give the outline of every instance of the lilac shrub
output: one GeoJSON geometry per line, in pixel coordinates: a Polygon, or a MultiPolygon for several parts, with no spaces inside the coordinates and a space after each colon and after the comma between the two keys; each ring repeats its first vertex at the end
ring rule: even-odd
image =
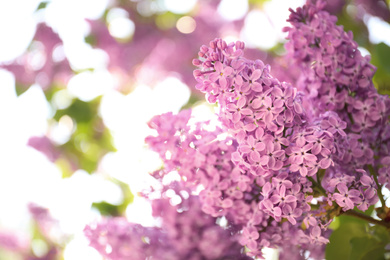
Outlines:
{"type": "Polygon", "coordinates": [[[154,117],[149,123],[149,127],[156,130],[156,134],[145,139],[149,147],[159,154],[164,164],[164,168],[153,173],[154,177],[164,183],[173,176],[178,176],[179,181],[163,187],[161,199],[151,200],[154,214],[163,221],[160,228],[146,228],[118,220],[111,220],[85,230],[93,246],[110,259],[124,259],[121,251],[131,252],[133,259],[143,259],[157,254],[162,259],[193,259],[231,259],[240,259],[244,246],[247,257],[262,258],[264,247],[278,248],[282,259],[324,259],[331,232],[329,226],[336,217],[343,214],[359,217],[371,223],[389,227],[388,212],[381,188],[390,184],[389,132],[390,98],[378,94],[372,80],[376,69],[370,62],[370,58],[362,56],[352,35],[336,24],[337,19],[324,10],[324,1],[309,1],[304,7],[292,10],[289,19],[287,51],[286,58],[297,76],[293,84],[280,80],[272,75],[271,66],[260,60],[244,58],[245,43],[239,41],[228,44],[220,38],[202,46],[193,64],[198,67],[193,74],[197,82],[196,89],[204,93],[208,102],[218,104],[218,118],[220,126],[212,130],[210,122],[192,122],[191,110],[184,110],[176,115],[169,113],[154,117]],[[380,212],[386,215],[379,221],[354,210],[366,211],[380,200],[380,212]],[[182,202],[176,205],[166,197],[168,189],[173,190],[182,202]],[[228,222],[222,227],[218,225],[224,221],[228,222]]]}
{"type": "Polygon", "coordinates": [[[204,188],[200,194],[203,205],[203,211],[214,216],[224,216],[241,230],[238,235],[242,244],[249,250],[248,255],[260,257],[262,247],[282,247],[282,255],[301,254],[309,250],[312,258],[323,258],[321,250],[312,250],[329,242],[327,228],[335,216],[357,208],[363,211],[378,201],[378,195],[383,200],[377,189],[386,183],[383,173],[387,173],[387,158],[380,161],[388,151],[387,136],[389,125],[388,98],[378,94],[371,80],[376,69],[369,63],[369,58],[361,55],[350,33],[344,33],[342,26],[336,26],[336,18],[323,11],[324,2],[309,3],[292,13],[289,19],[293,27],[288,29],[290,42],[286,46],[288,52],[287,57],[292,59],[302,71],[296,87],[272,77],[271,68],[260,60],[249,60],[243,57],[244,42],[228,43],[217,39],[200,48],[199,57],[192,62],[200,69],[193,71],[198,84],[196,88],[206,94],[206,99],[211,103],[219,103],[218,117],[223,126],[214,136],[224,132],[230,134],[226,140],[212,139],[213,134],[201,131],[199,125],[193,130],[182,121],[184,115],[188,117],[188,112],[181,112],[173,122],[171,114],[155,118],[150,125],[160,133],[158,137],[149,138],[152,149],[160,153],[169,171],[176,170],[186,182],[195,187],[198,183],[204,188]],[[232,144],[221,151],[219,145],[232,144]],[[184,125],[179,127],[173,125],[176,120],[184,125]],[[380,184],[376,177],[379,168],[380,184]]]}

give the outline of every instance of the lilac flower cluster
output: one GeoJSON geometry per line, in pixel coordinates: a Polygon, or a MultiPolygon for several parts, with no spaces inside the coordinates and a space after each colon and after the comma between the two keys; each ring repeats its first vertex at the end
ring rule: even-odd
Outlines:
{"type": "Polygon", "coordinates": [[[293,28],[287,28],[290,41],[286,46],[289,58],[301,72],[295,87],[272,76],[271,67],[260,60],[244,59],[244,43],[239,41],[228,44],[219,38],[200,48],[199,57],[192,62],[199,68],[193,72],[198,83],[195,88],[206,94],[207,101],[219,104],[218,118],[223,127],[210,132],[208,122],[191,123],[191,112],[185,109],[176,115],[169,113],[154,117],[149,123],[150,128],[155,129],[157,134],[146,139],[146,143],[159,154],[164,164],[164,169],[154,172],[153,176],[163,182],[170,175],[179,175],[181,182],[163,190],[161,199],[153,201],[155,216],[162,218],[162,228],[144,229],[137,225],[129,224],[119,231],[115,223],[88,229],[91,239],[97,234],[111,234],[106,239],[93,241],[92,245],[108,257],[114,259],[123,259],[106,252],[108,248],[124,248],[131,244],[130,239],[137,239],[138,243],[134,250],[161,257],[188,259],[190,254],[208,259],[214,259],[228,248],[238,248],[235,252],[240,252],[237,241],[246,248],[248,257],[262,257],[263,247],[280,247],[280,259],[302,259],[303,255],[315,259],[324,259],[324,247],[330,234],[328,227],[335,216],[355,208],[364,211],[377,202],[381,185],[390,185],[390,148],[389,99],[378,94],[371,80],[376,69],[369,63],[369,58],[362,57],[350,33],[345,33],[342,27],[336,25],[336,18],[323,11],[324,1],[314,1],[291,13],[290,20],[293,28]],[[169,203],[167,194],[173,192],[183,202],[173,207],[169,203]],[[228,231],[215,226],[215,220],[220,221],[226,219],[228,231]],[[218,236],[227,241],[218,245],[218,236]],[[141,237],[147,242],[139,243],[141,237]]]}
{"type": "Polygon", "coordinates": [[[239,243],[231,235],[231,231],[216,224],[216,219],[206,214],[201,211],[201,204],[198,196],[189,195],[189,190],[184,189],[179,183],[172,183],[168,186],[165,186],[161,194],[161,198],[152,200],[153,215],[161,220],[161,227],[144,227],[138,224],[130,223],[125,218],[116,218],[106,219],[95,225],[86,226],[85,233],[90,241],[91,246],[98,250],[102,255],[108,259],[119,260],[125,259],[140,260],[150,259],[173,260],[189,259],[193,260],[214,259],[230,259],[247,260],[251,259],[243,254],[243,249],[239,243]],[[182,202],[174,206],[172,205],[171,200],[173,196],[178,196],[182,202]]]}
{"type": "MultiPolygon", "coordinates": [[[[321,235],[321,230],[326,228],[328,221],[312,217],[311,204],[313,197],[313,185],[320,185],[316,173],[320,170],[325,170],[334,164],[332,156],[339,152],[334,143],[335,138],[345,136],[345,125],[335,113],[327,113],[315,118],[307,117],[302,104],[302,95],[288,83],[279,81],[270,75],[270,67],[259,60],[254,61],[243,58],[243,42],[238,42],[227,45],[224,41],[217,39],[210,43],[210,47],[202,46],[199,53],[200,59],[194,60],[194,64],[201,68],[193,72],[198,82],[197,88],[206,94],[210,102],[218,102],[220,106],[219,119],[237,142],[237,149],[232,154],[232,160],[242,175],[246,177],[250,189],[244,191],[244,202],[247,206],[251,205],[251,210],[247,214],[251,217],[246,221],[240,223],[243,227],[241,242],[251,250],[250,255],[260,256],[262,246],[285,246],[289,239],[285,234],[294,234],[300,244],[326,243],[328,240],[321,235]],[[311,218],[304,230],[300,228],[306,218],[311,218]],[[285,233],[288,228],[291,233],[285,233]]],[[[230,188],[241,190],[237,185],[231,183],[230,188]]]]}
{"type": "Polygon", "coordinates": [[[247,176],[243,175],[231,160],[232,153],[236,150],[236,143],[230,138],[219,141],[217,135],[223,133],[221,129],[217,129],[212,132],[203,130],[208,123],[199,123],[193,127],[188,122],[191,115],[190,110],[184,110],[177,115],[169,113],[154,117],[149,123],[150,128],[157,130],[158,135],[154,137],[151,136],[145,139],[151,149],[159,153],[164,163],[164,171],[156,172],[154,177],[159,178],[156,174],[163,176],[173,171],[177,171],[186,182],[186,185],[194,190],[200,185],[204,188],[199,195],[202,205],[202,210],[214,217],[228,216],[237,222],[241,219],[245,217],[245,211],[242,211],[242,200],[244,196],[243,192],[252,188],[249,185],[252,180],[247,176]],[[231,214],[233,208],[235,213],[231,214]],[[239,211],[243,214],[238,215],[239,211]]]}
{"type": "MultiPolygon", "coordinates": [[[[379,186],[386,185],[390,180],[383,175],[386,170],[386,159],[381,159],[389,154],[390,146],[389,138],[390,126],[390,100],[387,96],[379,95],[373,84],[372,78],[375,72],[375,67],[369,63],[369,56],[363,57],[358,49],[357,43],[353,41],[351,32],[344,32],[343,27],[335,25],[337,18],[322,10],[324,2],[319,1],[315,4],[308,4],[292,13],[289,19],[293,27],[287,29],[290,41],[285,45],[288,51],[288,57],[295,61],[295,65],[301,69],[302,73],[297,85],[300,90],[307,94],[306,106],[310,108],[313,117],[331,110],[339,115],[345,126],[346,138],[337,142],[340,150],[340,156],[336,159],[339,163],[335,165],[334,169],[326,172],[327,176],[323,180],[331,180],[344,176],[337,186],[340,194],[345,194],[348,186],[351,191],[363,184],[372,188],[360,193],[352,192],[358,203],[362,203],[369,197],[369,205],[375,202],[375,195],[374,190],[379,186]],[[378,183],[374,184],[372,180],[368,180],[364,171],[358,169],[370,170],[368,165],[372,165],[371,174],[379,174],[378,183]]],[[[323,182],[323,186],[334,189],[334,184],[323,182]]],[[[340,195],[333,197],[342,208],[344,203],[339,201],[340,195]]],[[[361,206],[362,211],[367,206],[361,206]]],[[[347,207],[352,209],[352,204],[347,207]]]]}
{"type": "MultiPolygon", "coordinates": [[[[159,135],[147,138],[147,142],[151,148],[160,154],[164,162],[164,170],[155,173],[155,178],[162,178],[171,172],[177,172],[190,188],[196,189],[199,184],[203,189],[199,195],[204,212],[215,217],[225,216],[229,222],[239,231],[240,242],[251,250],[247,255],[254,256],[261,256],[261,249],[265,246],[275,246],[284,247],[286,254],[291,256],[293,248],[299,245],[302,249],[309,250],[314,258],[323,258],[323,250],[314,250],[314,248],[323,248],[319,245],[327,242],[322,229],[326,226],[321,224],[322,220],[307,213],[311,210],[310,202],[313,198],[312,183],[305,178],[299,171],[292,173],[286,168],[275,170],[265,172],[251,173],[250,168],[243,170],[244,165],[235,165],[230,158],[240,150],[239,143],[229,137],[225,139],[217,138],[222,129],[211,132],[204,130],[206,123],[200,123],[194,126],[188,123],[190,116],[189,111],[184,111],[175,116],[169,113],[153,118],[149,124],[151,128],[156,129],[159,135]],[[301,227],[302,224],[306,227],[304,231],[301,227]]],[[[317,155],[322,148],[317,143],[315,148],[311,148],[317,155]]],[[[331,159],[324,159],[324,167],[331,163],[331,159]]],[[[305,176],[314,174],[306,172],[305,176]]],[[[312,133],[318,133],[315,128],[312,133]]]]}
{"type": "MultiPolygon", "coordinates": [[[[259,60],[248,60],[243,57],[244,42],[227,44],[219,39],[212,41],[209,46],[201,46],[199,57],[192,62],[200,69],[193,72],[198,83],[196,88],[205,93],[208,101],[212,103],[219,102],[219,119],[236,143],[236,150],[230,154],[235,167],[230,176],[220,172],[212,185],[205,185],[204,211],[210,214],[224,214],[234,223],[242,226],[241,243],[250,250],[249,255],[260,256],[262,246],[285,246],[289,239],[284,237],[288,228],[301,244],[325,243],[329,241],[322,234],[334,216],[333,212],[347,211],[357,207],[363,211],[378,201],[377,192],[378,184],[366,170],[372,163],[378,170],[382,165],[374,160],[375,154],[379,159],[389,150],[384,135],[388,134],[388,99],[378,94],[372,83],[372,77],[375,71],[368,58],[362,57],[350,33],[345,33],[341,27],[335,25],[336,19],[322,10],[324,3],[320,1],[309,3],[291,14],[290,18],[293,28],[288,29],[291,41],[286,46],[291,56],[302,69],[302,75],[298,83],[300,92],[286,82],[280,82],[270,74],[270,67],[259,60]],[[231,178],[239,174],[246,184],[241,187],[231,178]],[[241,191],[233,201],[225,191],[229,190],[241,191]],[[245,216],[238,217],[236,206],[246,209],[245,216]],[[313,210],[312,198],[317,198],[318,209],[313,210]],[[215,201],[220,201],[220,208],[216,207],[215,201]]],[[[208,167],[191,164],[192,176],[208,167]]],[[[188,151],[187,144],[176,140],[177,148],[188,151]]],[[[194,145],[192,149],[194,154],[207,150],[194,145]]],[[[380,173],[381,178],[388,169],[384,160],[380,173]]]]}

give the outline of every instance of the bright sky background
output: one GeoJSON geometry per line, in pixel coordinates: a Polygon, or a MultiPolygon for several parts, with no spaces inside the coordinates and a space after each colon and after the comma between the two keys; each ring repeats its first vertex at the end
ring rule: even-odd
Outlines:
{"type": "MultiPolygon", "coordinates": [[[[147,174],[162,164],[154,153],[145,149],[143,139],[151,133],[145,123],[154,115],[170,111],[176,112],[187,102],[191,90],[176,78],[168,78],[153,88],[146,85],[140,85],[130,94],[126,96],[114,90],[117,83],[115,79],[107,70],[108,56],[104,51],[92,48],[82,40],[89,30],[84,18],[95,19],[100,17],[110,0],[52,0],[43,12],[33,13],[39,4],[38,0],[0,1],[0,62],[6,62],[22,54],[34,36],[36,23],[45,21],[56,30],[64,41],[64,51],[74,69],[95,68],[94,72],[83,72],[71,78],[67,89],[58,94],[56,106],[65,106],[74,97],[87,101],[103,94],[100,113],[106,125],[112,132],[117,152],[108,154],[104,157],[98,170],[98,174],[90,175],[80,170],[68,179],[62,179],[59,169],[38,151],[25,145],[30,137],[44,135],[49,130],[47,121],[52,115],[53,111],[39,86],[34,86],[18,97],[15,92],[15,80],[12,74],[0,69],[0,141],[2,148],[0,152],[0,229],[14,231],[29,235],[29,222],[26,204],[31,201],[49,208],[54,217],[58,219],[64,232],[74,235],[74,239],[68,245],[65,252],[65,260],[90,259],[102,259],[88,244],[82,233],[84,226],[100,216],[91,209],[91,203],[104,200],[112,204],[121,203],[121,193],[118,187],[106,180],[105,176],[109,175],[129,184],[134,194],[150,184],[151,179],[147,174]],[[153,102],[156,106],[149,106],[145,101],[153,102]]],[[[264,11],[250,11],[245,20],[245,26],[240,37],[250,46],[268,49],[285,37],[280,31],[286,24],[285,20],[288,15],[288,7],[296,7],[302,4],[304,0],[275,0],[265,4],[264,11]]],[[[111,12],[110,32],[118,37],[125,37],[134,32],[134,23],[119,10],[111,12]]],[[[149,225],[153,222],[150,209],[141,198],[136,198],[126,211],[129,220],[149,225]]],[[[221,15],[229,20],[240,19],[248,13],[247,1],[223,0],[218,9],[221,15]]],[[[390,45],[390,27],[376,18],[369,18],[367,23],[370,30],[370,40],[375,43],[383,41],[390,45]]],[[[197,0],[164,0],[167,9],[177,13],[185,13],[196,5],[197,0]]],[[[65,142],[70,135],[70,129],[65,124],[56,126],[53,138],[59,142],[65,142]]],[[[205,104],[194,109],[195,115],[204,118],[211,118],[214,112],[205,104]]]]}

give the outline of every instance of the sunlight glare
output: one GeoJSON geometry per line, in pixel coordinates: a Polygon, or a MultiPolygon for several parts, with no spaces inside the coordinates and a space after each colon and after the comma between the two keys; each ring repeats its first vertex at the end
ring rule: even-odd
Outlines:
{"type": "Polygon", "coordinates": [[[226,0],[222,0],[219,5],[218,8],[218,13],[225,19],[229,21],[237,20],[241,19],[245,16],[248,11],[248,1],[226,0]]]}

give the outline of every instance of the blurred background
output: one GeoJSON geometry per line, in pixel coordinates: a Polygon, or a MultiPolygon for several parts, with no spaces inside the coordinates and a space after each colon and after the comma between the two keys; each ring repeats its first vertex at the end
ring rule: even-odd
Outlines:
{"type": "MultiPolygon", "coordinates": [[[[246,42],[246,57],[260,59],[272,65],[271,73],[283,80],[294,82],[294,72],[281,57],[286,35],[282,32],[289,14],[288,9],[303,5],[303,0],[87,0],[16,0],[0,2],[0,244],[0,259],[102,259],[84,237],[83,230],[86,225],[105,216],[124,216],[130,221],[153,226],[150,206],[137,194],[154,183],[148,173],[160,167],[161,162],[156,154],[148,150],[143,139],[152,133],[146,123],[155,115],[191,107],[196,117],[202,120],[213,119],[214,109],[194,87],[192,58],[196,58],[200,46],[219,36],[228,42],[239,40],[246,42]]],[[[381,94],[390,94],[390,18],[389,3],[384,0],[330,0],[327,8],[347,30],[352,30],[362,52],[370,55],[378,70],[374,80],[381,94]]]]}

